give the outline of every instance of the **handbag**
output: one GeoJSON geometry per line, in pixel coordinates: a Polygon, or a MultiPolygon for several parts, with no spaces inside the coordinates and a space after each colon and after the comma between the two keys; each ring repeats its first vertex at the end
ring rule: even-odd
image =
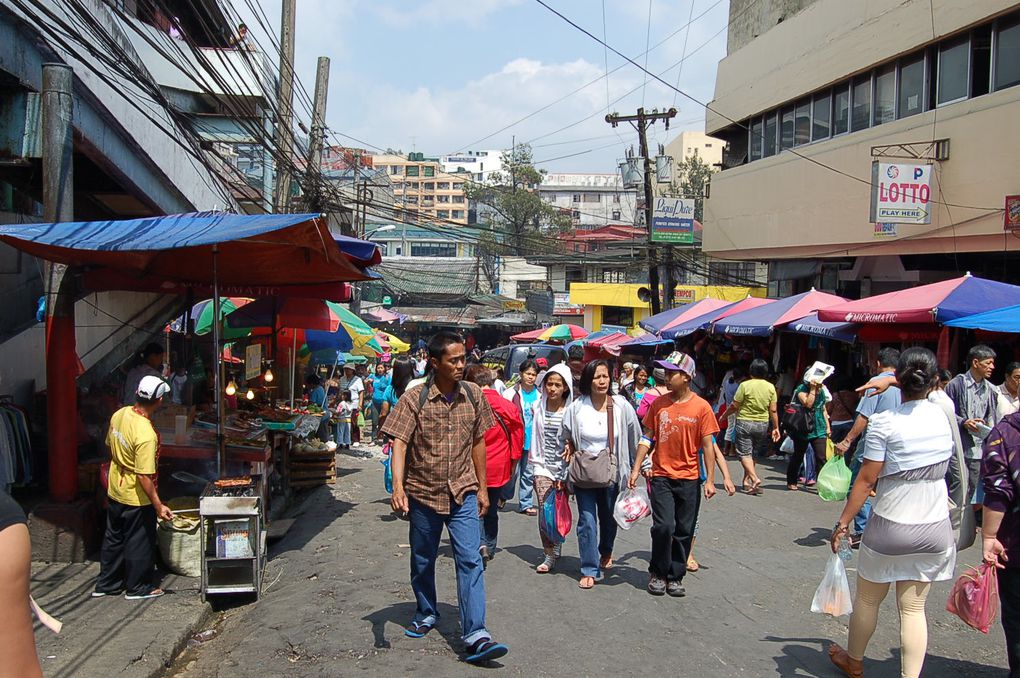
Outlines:
{"type": "Polygon", "coordinates": [[[581,450],[576,451],[571,461],[568,471],[568,481],[572,486],[583,489],[591,489],[608,487],[617,481],[617,459],[614,450],[614,415],[613,398],[611,394],[607,394],[607,417],[608,421],[607,448],[601,451],[595,456],[581,450]]]}
{"type": "Polygon", "coordinates": [[[802,405],[793,401],[785,405],[782,412],[781,421],[787,432],[803,437],[807,435],[813,428],[814,422],[814,414],[802,405]]]}

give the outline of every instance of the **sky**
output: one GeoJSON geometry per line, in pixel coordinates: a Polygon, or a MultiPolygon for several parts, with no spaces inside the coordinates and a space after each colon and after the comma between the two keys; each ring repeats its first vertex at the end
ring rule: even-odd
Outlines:
{"type": "MultiPolygon", "coordinates": [[[[298,0],[296,24],[296,73],[307,95],[297,94],[296,115],[307,127],[310,117],[307,102],[313,92],[317,56],[329,56],[331,61],[326,123],[346,145],[415,150],[429,157],[464,151],[508,148],[513,143],[531,143],[537,166],[553,172],[612,172],[628,146],[637,146],[637,133],[628,125],[614,129],[603,120],[607,111],[633,114],[638,107],[679,110],[668,133],[661,122],[650,128],[649,144],[665,143],[682,130],[704,130],[704,108],[653,79],[532,0],[298,0]]],[[[728,0],[603,0],[592,0],[546,0],[554,8],[607,43],[704,104],[712,99],[717,61],[725,55],[728,0]]],[[[232,0],[259,43],[267,46],[263,26],[279,32],[280,0],[232,0]],[[267,18],[261,22],[253,10],[260,4],[267,18]]]]}

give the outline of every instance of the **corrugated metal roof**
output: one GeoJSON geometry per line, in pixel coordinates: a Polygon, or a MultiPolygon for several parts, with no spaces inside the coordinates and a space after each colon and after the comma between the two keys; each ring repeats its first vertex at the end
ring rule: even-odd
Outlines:
{"type": "Polygon", "coordinates": [[[412,261],[405,259],[397,263],[384,261],[374,269],[384,277],[380,284],[398,295],[441,295],[449,297],[462,297],[470,295],[476,291],[479,277],[478,262],[474,259],[429,258],[421,261],[412,261]]]}

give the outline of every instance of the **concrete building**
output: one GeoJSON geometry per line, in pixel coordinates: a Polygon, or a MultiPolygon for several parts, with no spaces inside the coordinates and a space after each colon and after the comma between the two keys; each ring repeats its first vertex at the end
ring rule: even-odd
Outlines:
{"type": "Polygon", "coordinates": [[[621,176],[615,173],[551,173],[546,175],[538,189],[540,196],[551,205],[570,215],[574,225],[581,229],[595,228],[612,224],[634,225],[638,203],[637,190],[623,188],[621,176]]]}
{"type": "Polygon", "coordinates": [[[386,154],[372,156],[373,166],[377,169],[385,168],[393,185],[394,193],[394,207],[403,211],[407,219],[414,222],[441,222],[462,225],[468,225],[468,205],[465,189],[466,182],[470,180],[465,175],[445,173],[438,158],[426,158],[422,153],[411,153],[406,156],[386,154]]]}
{"type": "Polygon", "coordinates": [[[1020,5],[1010,0],[877,0],[867,3],[838,0],[732,0],[728,53],[718,66],[715,95],[706,116],[706,132],[727,142],[722,171],[714,177],[705,210],[704,247],[708,253],[731,259],[770,260],[773,291],[791,292],[811,285],[862,295],[968,271],[1016,281],[1020,240],[1002,232],[1005,197],[1020,193],[1015,164],[1020,151],[1020,5]],[[878,200],[895,182],[896,164],[912,166],[926,187],[912,218],[893,210],[886,219],[872,218],[873,186],[878,200]],[[881,161],[888,177],[873,176],[873,161],[881,161]]]}
{"type": "Polygon", "coordinates": [[[442,156],[440,160],[443,171],[447,173],[465,172],[470,174],[473,181],[480,182],[486,181],[495,173],[502,169],[502,150],[485,150],[469,151],[442,156]]]}
{"type": "Polygon", "coordinates": [[[683,131],[665,146],[665,154],[674,158],[674,168],[682,161],[696,155],[704,162],[711,167],[716,168],[721,165],[725,141],[708,135],[702,132],[694,131],[683,131]]]}

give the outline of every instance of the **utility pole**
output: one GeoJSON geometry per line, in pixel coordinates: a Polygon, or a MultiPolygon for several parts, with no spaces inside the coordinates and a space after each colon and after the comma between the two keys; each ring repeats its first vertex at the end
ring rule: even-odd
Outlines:
{"type": "MultiPolygon", "coordinates": [[[[76,382],[77,368],[73,284],[66,265],[47,263],[45,268],[46,322],[45,333],[49,487],[52,500],[65,503],[74,501],[77,494],[77,403],[76,382]]],[[[42,108],[41,112],[44,220],[51,223],[73,220],[73,69],[65,64],[49,63],[43,65],[42,108]]]]}
{"type": "MultiPolygon", "coordinates": [[[[639,134],[640,155],[643,161],[643,185],[645,200],[645,220],[648,231],[647,252],[651,293],[652,314],[658,314],[662,309],[659,288],[659,275],[657,259],[652,238],[653,194],[652,189],[651,168],[647,140],[647,129],[658,120],[664,121],[668,131],[670,120],[676,116],[677,110],[671,107],[668,111],[647,113],[643,107],[638,109],[636,115],[623,116],[616,114],[607,114],[605,120],[615,128],[621,122],[630,122],[639,134]]],[[[672,265],[671,251],[667,253],[667,264],[672,265]]],[[[671,299],[666,298],[667,309],[671,306],[671,299]]],[[[667,270],[667,281],[672,279],[671,273],[667,270]]],[[[667,298],[669,293],[669,288],[667,288],[667,298]]]]}
{"type": "Polygon", "coordinates": [[[280,69],[280,80],[278,108],[279,112],[277,121],[275,144],[282,159],[277,161],[277,168],[274,195],[274,213],[282,213],[289,211],[289,203],[291,179],[288,166],[292,160],[293,142],[292,120],[293,116],[293,96],[296,6],[296,0],[282,0],[280,69]]]}
{"type": "Polygon", "coordinates": [[[313,114],[310,131],[308,164],[305,175],[306,179],[305,192],[310,198],[310,210],[316,212],[323,212],[323,202],[319,182],[321,175],[322,158],[325,135],[325,114],[327,101],[330,59],[321,55],[318,59],[313,102],[313,114]]]}

